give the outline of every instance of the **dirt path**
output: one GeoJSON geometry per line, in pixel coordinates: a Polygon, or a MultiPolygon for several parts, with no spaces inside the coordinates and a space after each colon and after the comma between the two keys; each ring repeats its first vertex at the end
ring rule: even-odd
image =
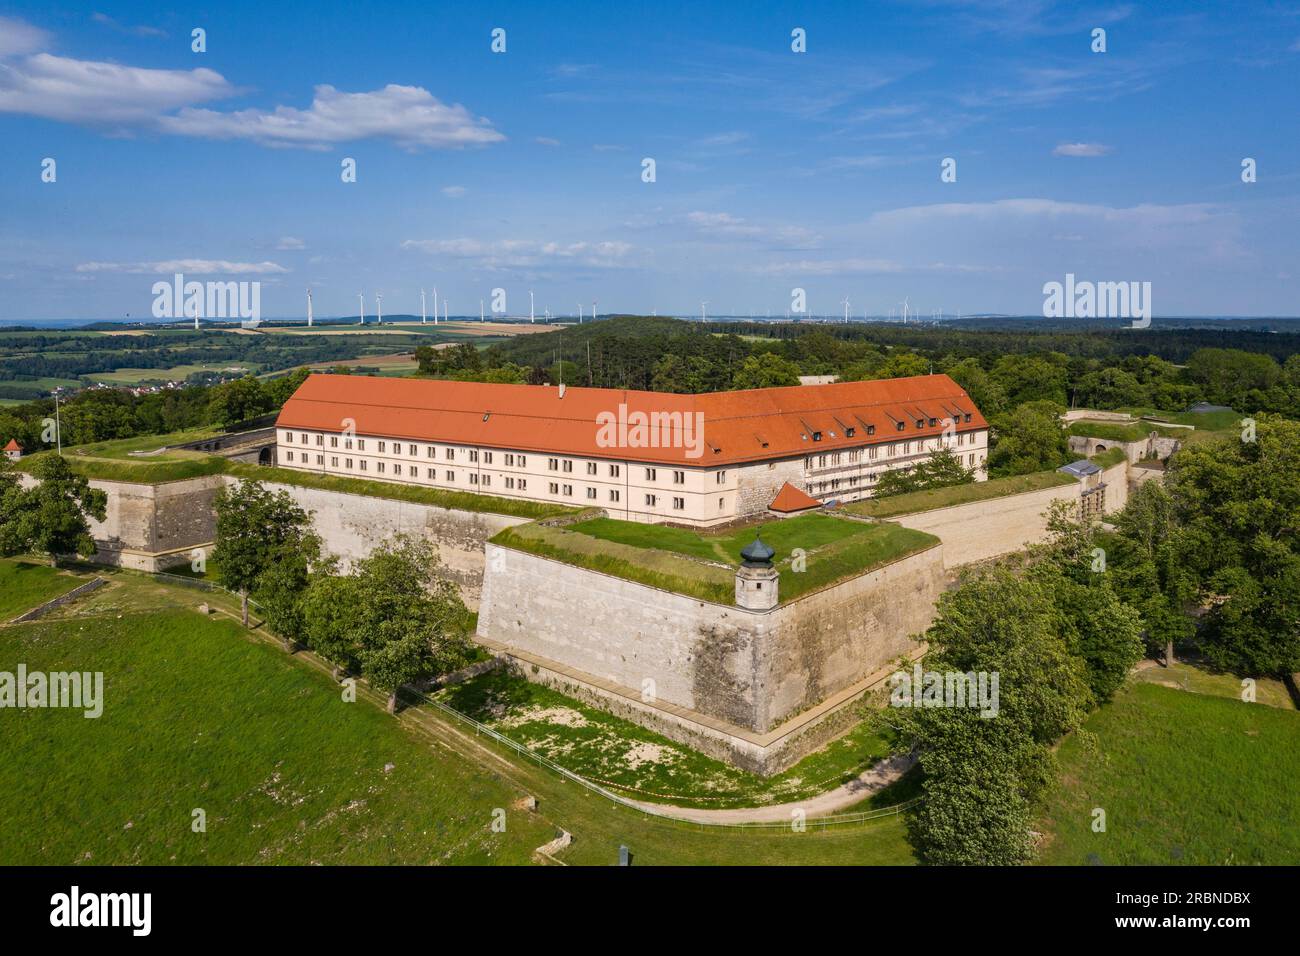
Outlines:
{"type": "Polygon", "coordinates": [[[704,824],[728,824],[790,822],[794,810],[802,810],[807,820],[828,816],[858,803],[901,778],[915,761],[909,756],[896,756],[882,761],[865,771],[853,780],[833,790],[803,800],[757,808],[715,809],[698,809],[635,801],[628,801],[639,809],[655,815],[704,824]]]}

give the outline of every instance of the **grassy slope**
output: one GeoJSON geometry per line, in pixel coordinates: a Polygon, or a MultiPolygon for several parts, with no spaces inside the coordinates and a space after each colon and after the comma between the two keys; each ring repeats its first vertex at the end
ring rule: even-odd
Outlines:
{"type": "Polygon", "coordinates": [[[1029,474],[997,478],[984,481],[855,502],[844,506],[845,511],[871,517],[883,518],[924,511],[1071,484],[1077,480],[1054,470],[1029,474]]]}
{"type": "Polygon", "coordinates": [[[0,561],[0,623],[8,621],[33,608],[63,594],[84,582],[80,579],[68,574],[59,572],[48,566],[25,561],[6,561],[0,561]]]}
{"type": "Polygon", "coordinates": [[[460,732],[460,728],[415,707],[394,720],[363,692],[359,703],[345,705],[329,676],[250,638],[231,622],[204,620],[188,610],[201,598],[234,610],[226,596],[202,596],[127,572],[108,570],[113,583],[51,621],[0,630],[0,667],[104,669],[107,701],[103,718],[86,721],[78,711],[26,711],[0,741],[0,761],[15,784],[0,788],[0,863],[135,862],[335,863],[522,862],[562,826],[576,839],[560,858],[571,864],[614,864],[620,843],[631,847],[634,864],[892,864],[913,862],[901,818],[891,817],[859,827],[809,831],[709,829],[643,816],[460,732]],[[190,811],[197,806],[208,810],[208,834],[190,833],[190,811]],[[488,828],[493,807],[507,807],[507,833],[493,835],[488,828]],[[536,815],[510,809],[511,802],[526,793],[539,797],[536,815]]]}
{"type": "Polygon", "coordinates": [[[1140,683],[1123,689],[1113,702],[1091,716],[1085,726],[1098,742],[1094,751],[1082,735],[1071,736],[1060,746],[1061,784],[1050,798],[1043,830],[1051,835],[1040,861],[1051,864],[1224,864],[1295,863],[1300,857],[1300,786],[1300,715],[1260,704],[1250,704],[1140,683]],[[1091,831],[1092,809],[1099,807],[1107,812],[1107,831],[1099,834],[1091,831]]]}

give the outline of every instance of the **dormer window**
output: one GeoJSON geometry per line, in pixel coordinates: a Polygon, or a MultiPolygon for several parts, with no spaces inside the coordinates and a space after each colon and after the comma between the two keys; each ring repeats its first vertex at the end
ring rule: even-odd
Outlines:
{"type": "Polygon", "coordinates": [[[814,431],[812,435],[813,441],[822,441],[822,433],[819,431],[814,431]]]}
{"type": "Polygon", "coordinates": [[[971,423],[971,414],[967,412],[964,416],[964,423],[971,423]]]}
{"type": "Polygon", "coordinates": [[[875,434],[875,425],[867,425],[867,436],[871,436],[875,434]]]}
{"type": "Polygon", "coordinates": [[[905,430],[905,422],[899,421],[897,424],[897,430],[901,432],[905,430]]]}
{"type": "Polygon", "coordinates": [[[937,423],[936,418],[932,417],[929,420],[929,426],[934,427],[937,423]]]}
{"type": "Polygon", "coordinates": [[[845,432],[846,437],[850,438],[854,437],[855,433],[855,427],[848,427],[845,432]]]}

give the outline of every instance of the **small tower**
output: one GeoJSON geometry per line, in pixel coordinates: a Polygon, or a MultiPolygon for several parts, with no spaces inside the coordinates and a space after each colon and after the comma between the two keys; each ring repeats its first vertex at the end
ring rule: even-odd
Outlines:
{"type": "Polygon", "coordinates": [[[778,573],[772,563],[775,551],[760,540],[756,531],[755,539],[741,551],[742,563],[735,576],[735,602],[739,607],[759,611],[771,610],[778,604],[778,573]]]}
{"type": "Polygon", "coordinates": [[[23,451],[15,439],[11,438],[3,450],[6,458],[11,461],[17,461],[22,457],[23,451]]]}

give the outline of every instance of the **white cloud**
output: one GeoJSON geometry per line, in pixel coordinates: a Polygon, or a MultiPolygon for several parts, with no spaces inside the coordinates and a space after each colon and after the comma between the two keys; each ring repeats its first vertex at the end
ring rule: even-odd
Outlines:
{"type": "Polygon", "coordinates": [[[685,216],[685,222],[691,226],[702,236],[723,239],[762,240],[787,247],[809,248],[817,245],[819,238],[814,232],[802,226],[768,225],[754,223],[726,212],[714,212],[692,211],[685,216]]]}
{"type": "Polygon", "coordinates": [[[541,145],[554,147],[560,145],[560,140],[553,138],[540,136],[535,138],[535,142],[541,145]]]}
{"type": "Polygon", "coordinates": [[[286,236],[279,239],[276,246],[276,250],[301,250],[306,248],[306,244],[302,239],[290,236],[286,236]]]}
{"type": "Polygon", "coordinates": [[[467,192],[466,187],[459,185],[449,185],[440,190],[443,195],[449,198],[458,199],[464,197],[467,192]]]}
{"type": "Polygon", "coordinates": [[[1056,156],[1075,157],[1098,157],[1106,155],[1112,151],[1112,147],[1099,143],[1064,143],[1057,145],[1051,153],[1056,156]]]}
{"type": "Polygon", "coordinates": [[[159,114],[192,104],[227,97],[236,91],[218,72],[203,68],[186,71],[136,68],[112,63],[77,60],[41,52],[12,63],[0,63],[0,112],[20,113],[68,122],[95,124],[137,124],[153,122],[159,114]]]}
{"type": "Polygon", "coordinates": [[[106,14],[97,12],[92,15],[92,20],[103,25],[119,31],[139,36],[152,37],[164,37],[168,34],[163,30],[149,25],[140,25],[130,26],[122,24],[106,14]]]}
{"type": "Polygon", "coordinates": [[[629,243],[618,241],[591,242],[581,241],[566,243],[551,241],[523,240],[482,240],[471,238],[404,240],[401,247],[464,260],[486,269],[524,268],[548,264],[568,264],[595,267],[614,267],[622,264],[633,248],[629,243]]]}
{"type": "Polygon", "coordinates": [[[50,40],[49,34],[39,28],[20,20],[10,18],[0,17],[0,58],[6,58],[35,52],[46,47],[50,40]]]}
{"type": "Polygon", "coordinates": [[[375,137],[388,138],[409,149],[426,148],[458,148],[502,141],[505,137],[486,120],[472,116],[461,104],[446,105],[423,88],[390,84],[377,91],[348,94],[329,85],[316,86],[311,106],[305,110],[280,105],[272,111],[253,109],[225,112],[202,109],[186,109],[174,116],[162,117],[160,124],[164,130],[182,135],[221,139],[248,139],[268,146],[322,148],[337,143],[375,137]]]}
{"type": "Polygon", "coordinates": [[[76,268],[77,273],[91,273],[170,274],[179,273],[223,275],[242,274],[273,274],[288,273],[287,269],[274,262],[266,261],[257,263],[196,259],[181,259],[147,262],[124,263],[95,261],[79,264],[76,268]]]}

